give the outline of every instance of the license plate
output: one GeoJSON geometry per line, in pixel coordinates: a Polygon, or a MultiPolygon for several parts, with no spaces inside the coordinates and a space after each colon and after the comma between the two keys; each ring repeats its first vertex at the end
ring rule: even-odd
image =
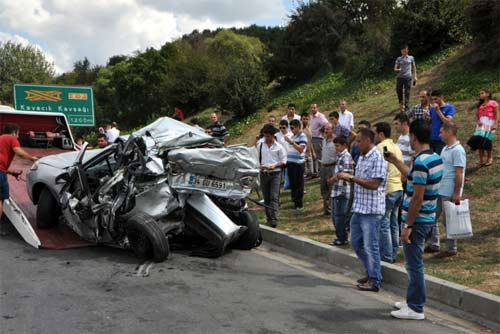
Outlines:
{"type": "Polygon", "coordinates": [[[190,175],[188,182],[189,185],[197,187],[205,187],[223,190],[227,189],[228,185],[228,183],[224,181],[217,179],[204,176],[194,175],[190,175]]]}

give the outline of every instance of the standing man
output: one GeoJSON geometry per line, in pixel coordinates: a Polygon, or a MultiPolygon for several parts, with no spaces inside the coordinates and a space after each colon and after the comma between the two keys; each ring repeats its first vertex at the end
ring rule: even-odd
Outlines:
{"type": "Polygon", "coordinates": [[[330,210],[331,206],[330,205],[331,185],[329,184],[329,180],[334,174],[336,158],[337,158],[336,150],[334,142],[334,136],[332,126],[329,122],[324,127],[324,137],[322,145],[321,159],[320,162],[321,166],[320,171],[320,188],[321,194],[323,201],[323,211],[326,216],[331,214],[330,210]]]}
{"type": "MultiPolygon", "coordinates": [[[[463,191],[466,163],[466,153],[463,147],[457,139],[457,126],[453,123],[445,123],[441,128],[440,136],[446,145],[440,155],[443,162],[443,176],[439,188],[439,195],[437,205],[436,218],[436,222],[433,229],[430,244],[430,250],[434,252],[440,249],[439,229],[438,220],[443,211],[443,201],[450,201],[459,206],[463,191]]],[[[445,239],[446,249],[435,256],[441,258],[453,256],[457,254],[457,240],[445,239]]],[[[448,223],[454,223],[446,221],[446,217],[443,213],[442,218],[443,225],[446,229],[448,223]]]]}
{"type": "Polygon", "coordinates": [[[290,126],[292,133],[292,137],[285,136],[284,139],[288,144],[287,155],[287,161],[286,165],[288,173],[289,183],[291,191],[291,197],[296,210],[303,210],[304,180],[305,150],[307,146],[307,139],[305,134],[301,130],[301,125],[299,120],[291,120],[290,126]]]}
{"type": "Polygon", "coordinates": [[[415,153],[412,149],[410,144],[409,127],[410,122],[408,116],[404,113],[398,113],[395,117],[393,123],[396,132],[400,135],[397,140],[396,144],[401,150],[404,163],[409,167],[410,167],[413,157],[415,153]]]}
{"type": "MultiPolygon", "coordinates": [[[[394,164],[388,163],[388,172],[387,183],[385,191],[385,213],[380,226],[379,240],[381,261],[392,263],[396,262],[397,253],[399,248],[399,226],[398,222],[399,210],[403,194],[403,187],[401,179],[401,174],[394,164]]],[[[376,143],[378,143],[377,147],[382,154],[392,153],[397,159],[402,160],[403,156],[401,151],[391,138],[391,128],[389,123],[381,122],[374,125],[376,143]]]]}
{"type": "Polygon", "coordinates": [[[431,123],[431,141],[430,146],[433,151],[439,155],[446,144],[441,140],[440,136],[440,132],[441,126],[445,123],[450,123],[453,121],[453,117],[455,113],[455,107],[451,104],[445,103],[442,92],[439,90],[434,90],[431,92],[431,96],[433,103],[433,108],[430,109],[431,123]]]}
{"type": "Polygon", "coordinates": [[[212,123],[207,129],[207,133],[223,142],[225,144],[227,141],[229,137],[229,133],[225,126],[224,126],[218,121],[218,117],[216,113],[214,111],[210,116],[212,123]]]}
{"type": "Polygon", "coordinates": [[[352,131],[354,128],[354,118],[352,113],[351,112],[347,110],[347,103],[345,100],[341,100],[340,103],[339,107],[340,111],[339,116],[339,121],[340,125],[344,126],[352,131]]]}
{"type": "Polygon", "coordinates": [[[413,78],[413,83],[415,84],[417,80],[416,64],[413,56],[408,55],[408,46],[406,45],[401,48],[401,56],[396,59],[394,67],[394,71],[398,72],[397,77],[396,91],[397,93],[400,107],[400,111],[401,110],[407,111],[408,109],[410,98],[411,83],[413,78]],[[404,102],[403,99],[403,89],[404,91],[404,102]]]}
{"type": "Polygon", "coordinates": [[[301,117],[297,114],[296,113],[296,108],[295,104],[291,103],[289,103],[287,109],[287,114],[281,118],[283,119],[281,120],[285,120],[288,122],[289,126],[289,131],[291,131],[290,124],[292,120],[299,120],[300,122],[301,117]]]}
{"type": "Polygon", "coordinates": [[[408,278],[406,302],[396,302],[394,306],[400,310],[390,312],[392,316],[401,319],[423,320],[425,316],[423,310],[426,299],[423,254],[426,240],[430,237],[435,220],[435,215],[439,186],[443,172],[442,159],[430,149],[430,137],[431,129],[429,124],[421,119],[410,124],[410,143],[416,154],[413,165],[411,169],[393,155],[389,154],[386,159],[395,165],[406,179],[407,183],[403,207],[402,220],[404,224],[401,234],[408,278]]]}
{"type": "MultiPolygon", "coordinates": [[[[351,146],[351,151],[350,153],[356,165],[358,162],[358,160],[361,154],[357,144],[357,141],[354,141],[351,146]]],[[[371,124],[369,121],[365,120],[361,120],[358,124],[358,133],[359,131],[359,130],[364,128],[369,129],[371,129],[371,124]]]]}
{"type": "Polygon", "coordinates": [[[268,121],[260,131],[258,137],[257,135],[254,143],[254,147],[260,139],[264,137],[263,131],[265,126],[270,125],[272,125],[276,129],[276,133],[280,131],[276,128],[276,117],[274,115],[271,115],[268,117],[268,121]]]}
{"type": "Polygon", "coordinates": [[[107,137],[108,143],[114,143],[119,136],[120,136],[120,132],[117,128],[117,124],[116,122],[112,122],[112,123],[108,125],[105,133],[107,137]]]}
{"type": "Polygon", "coordinates": [[[321,157],[322,152],[323,136],[322,131],[323,133],[323,128],[328,122],[325,116],[320,112],[317,104],[311,104],[310,108],[311,114],[310,124],[312,136],[312,145],[316,156],[316,160],[314,160],[315,170],[316,172],[320,171],[321,166],[319,164],[319,157],[321,157]]]}
{"type": "Polygon", "coordinates": [[[302,130],[305,135],[306,135],[308,143],[305,155],[305,177],[311,177],[316,174],[317,176],[318,171],[314,167],[314,160],[316,160],[316,155],[312,143],[312,133],[309,124],[310,117],[308,112],[304,112],[301,114],[302,130]]]}
{"type": "Polygon", "coordinates": [[[278,216],[279,200],[281,176],[281,168],[286,165],[286,152],[282,145],[276,141],[275,137],[276,129],[273,125],[268,124],[263,127],[264,140],[259,142],[256,147],[258,152],[261,173],[260,174],[260,182],[264,200],[267,223],[272,227],[276,227],[278,222],[278,216]]]}
{"type": "Polygon", "coordinates": [[[9,187],[7,175],[9,174],[17,178],[21,175],[22,171],[14,171],[8,170],[13,159],[16,155],[24,159],[35,161],[39,158],[30,155],[20,147],[20,144],[18,140],[19,134],[19,127],[14,124],[6,124],[3,129],[3,133],[0,137],[0,236],[5,236],[8,234],[3,226],[5,223],[1,221],[1,219],[3,212],[3,201],[9,199],[9,187]]]}
{"type": "Polygon", "coordinates": [[[364,291],[371,291],[378,292],[382,280],[379,247],[379,226],[385,212],[385,191],[387,176],[387,164],[382,155],[375,146],[374,141],[374,133],[368,129],[360,129],[356,139],[361,155],[355,170],[355,176],[344,172],[337,174],[337,180],[348,180],[354,183],[354,197],[352,209],[353,214],[350,221],[351,233],[351,242],[352,246],[365,268],[367,276],[358,280],[358,289],[364,291]]]}
{"type": "Polygon", "coordinates": [[[431,103],[431,98],[429,93],[426,89],[419,92],[419,97],[420,103],[412,107],[407,113],[411,123],[413,120],[423,119],[427,121],[430,121],[430,109],[432,108],[431,103]]]}
{"type": "Polygon", "coordinates": [[[349,128],[344,126],[339,123],[339,118],[340,116],[338,112],[334,111],[329,114],[329,121],[332,126],[334,135],[336,137],[342,137],[346,138],[348,145],[354,140],[356,136],[355,132],[349,128]]]}

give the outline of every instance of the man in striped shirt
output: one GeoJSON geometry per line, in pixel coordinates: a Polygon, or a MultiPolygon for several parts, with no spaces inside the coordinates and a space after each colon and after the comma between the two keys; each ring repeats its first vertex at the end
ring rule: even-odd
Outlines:
{"type": "Polygon", "coordinates": [[[304,179],[305,161],[305,150],[307,146],[307,137],[301,130],[301,126],[300,121],[295,119],[290,122],[290,128],[293,135],[290,137],[284,137],[284,140],[288,143],[287,152],[287,162],[286,166],[288,171],[289,183],[291,191],[291,197],[296,210],[303,210],[304,179]]]}
{"type": "Polygon", "coordinates": [[[425,318],[423,310],[426,298],[423,257],[425,242],[430,236],[435,223],[435,215],[440,182],[443,174],[443,164],[441,158],[430,149],[430,137],[431,129],[429,124],[423,120],[418,120],[411,123],[410,128],[410,143],[416,154],[411,169],[406,166],[403,161],[398,159],[392,154],[386,155],[386,159],[397,167],[403,175],[407,175],[407,183],[403,206],[402,219],[404,224],[401,236],[408,275],[408,283],[406,303],[402,302],[395,303],[395,307],[400,310],[391,312],[392,317],[403,319],[421,320],[425,318]]]}
{"type": "Polygon", "coordinates": [[[396,144],[400,149],[402,153],[404,163],[409,167],[413,159],[415,153],[411,147],[410,142],[409,130],[409,126],[410,122],[408,116],[404,113],[400,113],[395,116],[393,123],[396,132],[400,134],[397,140],[396,144]]]}

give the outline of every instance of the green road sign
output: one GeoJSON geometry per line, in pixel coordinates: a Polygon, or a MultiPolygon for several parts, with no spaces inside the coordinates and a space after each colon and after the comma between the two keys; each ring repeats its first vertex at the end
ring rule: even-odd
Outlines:
{"type": "Polygon", "coordinates": [[[95,124],[92,87],[77,87],[67,86],[45,85],[14,84],[14,103],[17,110],[45,112],[61,112],[65,114],[70,125],[75,126],[94,126],[95,124]]]}

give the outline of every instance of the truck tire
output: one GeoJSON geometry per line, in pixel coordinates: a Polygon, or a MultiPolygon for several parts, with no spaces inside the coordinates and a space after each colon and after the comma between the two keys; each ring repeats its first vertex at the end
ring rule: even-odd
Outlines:
{"type": "Polygon", "coordinates": [[[61,209],[57,201],[46,186],[42,191],[40,195],[37,207],[36,214],[36,222],[37,228],[42,229],[47,229],[57,226],[59,218],[62,214],[61,209]]]}
{"type": "Polygon", "coordinates": [[[247,230],[233,243],[233,248],[244,250],[249,250],[255,247],[258,247],[262,242],[262,237],[260,229],[258,220],[254,213],[245,210],[240,212],[238,217],[235,222],[238,225],[247,227],[247,230]]]}
{"type": "Polygon", "coordinates": [[[128,240],[131,248],[139,259],[143,260],[147,260],[151,259],[156,262],[161,262],[167,259],[170,251],[167,237],[165,235],[154,219],[150,216],[144,213],[138,213],[127,220],[125,228],[128,240]]]}

